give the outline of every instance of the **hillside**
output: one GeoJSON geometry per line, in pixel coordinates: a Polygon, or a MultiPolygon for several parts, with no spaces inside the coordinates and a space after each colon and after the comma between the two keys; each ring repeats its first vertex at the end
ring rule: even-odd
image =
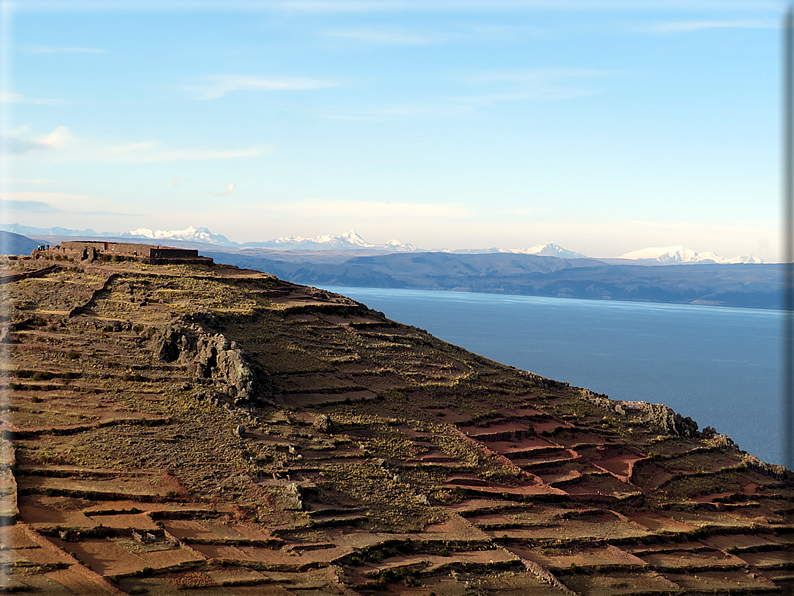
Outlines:
{"type": "Polygon", "coordinates": [[[677,265],[612,264],[593,259],[580,259],[520,254],[473,254],[419,253],[359,256],[334,262],[313,257],[297,259],[292,255],[250,251],[228,252],[203,251],[219,261],[271,272],[296,283],[324,285],[467,291],[535,296],[658,302],[763,308],[782,308],[782,264],[681,264],[677,265]]]}
{"type": "Polygon", "coordinates": [[[467,594],[782,594],[794,588],[791,554],[794,547],[794,484],[789,472],[739,451],[730,440],[660,405],[617,401],[484,359],[342,296],[280,280],[268,274],[221,265],[150,265],[128,260],[79,261],[44,251],[36,258],[4,261],[3,384],[8,399],[3,410],[3,589],[53,594],[264,594],[269,595],[404,594],[457,596],[467,594]]]}
{"type": "Polygon", "coordinates": [[[0,230],[0,255],[12,255],[29,254],[38,247],[41,243],[22,235],[11,232],[0,230]]]}

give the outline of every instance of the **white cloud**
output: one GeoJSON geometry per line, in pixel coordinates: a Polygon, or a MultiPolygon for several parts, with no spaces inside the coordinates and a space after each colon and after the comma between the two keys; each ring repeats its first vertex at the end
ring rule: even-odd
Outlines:
{"type": "Polygon", "coordinates": [[[200,99],[217,99],[231,92],[248,90],[261,91],[294,91],[324,89],[338,86],[337,82],[308,78],[271,78],[256,76],[226,75],[204,77],[203,82],[196,85],[184,85],[179,88],[191,93],[200,99]]]}
{"type": "Polygon", "coordinates": [[[53,141],[53,135],[57,135],[58,129],[49,135],[37,138],[30,135],[30,126],[26,126],[5,132],[2,136],[3,140],[2,149],[5,155],[21,155],[44,150],[50,149],[53,141]]]}
{"type": "Polygon", "coordinates": [[[171,182],[171,185],[175,187],[180,187],[180,182],[184,182],[188,181],[185,178],[181,177],[174,177],[171,182]]]}
{"type": "Polygon", "coordinates": [[[200,148],[172,149],[164,147],[160,140],[116,143],[101,139],[92,139],[77,137],[66,126],[60,126],[47,135],[36,137],[30,135],[28,126],[7,133],[8,152],[13,155],[44,155],[58,162],[77,161],[85,161],[103,163],[151,163],[155,162],[224,160],[265,155],[273,150],[269,147],[254,147],[245,149],[223,150],[200,148]]]}
{"type": "Polygon", "coordinates": [[[235,184],[229,184],[226,191],[219,192],[211,191],[210,193],[211,195],[220,196],[229,196],[235,188],[235,184]]]}
{"type": "Polygon", "coordinates": [[[46,148],[58,150],[62,149],[75,142],[75,139],[67,127],[63,126],[58,126],[53,132],[38,139],[38,142],[46,148]]]}

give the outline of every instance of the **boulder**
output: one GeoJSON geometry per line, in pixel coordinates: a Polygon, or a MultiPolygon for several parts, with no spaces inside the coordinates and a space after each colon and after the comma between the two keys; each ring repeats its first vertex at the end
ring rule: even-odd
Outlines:
{"type": "Polygon", "coordinates": [[[166,327],[152,337],[150,345],[154,358],[159,361],[169,363],[177,362],[186,366],[197,378],[214,380],[226,394],[233,398],[236,405],[241,406],[252,404],[269,399],[272,395],[272,385],[269,375],[265,370],[251,362],[235,342],[230,342],[222,333],[211,333],[196,323],[187,324],[182,321],[166,327]]]}
{"type": "Polygon", "coordinates": [[[328,415],[322,414],[316,417],[313,423],[313,427],[319,432],[324,433],[328,433],[332,432],[332,423],[331,419],[328,415]]]}

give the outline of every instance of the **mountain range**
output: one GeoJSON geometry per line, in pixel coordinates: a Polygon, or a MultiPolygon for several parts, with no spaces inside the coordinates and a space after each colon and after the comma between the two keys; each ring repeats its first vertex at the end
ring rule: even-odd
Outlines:
{"type": "MultiPolygon", "coordinates": [[[[410,244],[393,239],[383,244],[369,243],[353,230],[339,235],[322,235],[314,237],[287,236],[261,242],[234,242],[223,235],[211,232],[208,228],[198,228],[190,226],[182,230],[165,231],[140,228],[120,233],[98,232],[92,229],[74,230],[60,227],[42,228],[12,224],[0,226],[2,230],[29,236],[73,236],[171,241],[207,244],[229,248],[265,248],[285,250],[363,250],[383,252],[429,252],[410,244]]],[[[618,259],[648,263],[673,264],[693,263],[726,264],[759,264],[763,262],[760,258],[750,255],[729,258],[717,256],[714,252],[699,253],[682,245],[662,247],[651,247],[637,250],[621,255],[618,259]]],[[[437,250],[432,252],[447,252],[457,254],[480,254],[497,253],[520,254],[578,259],[588,257],[582,253],[563,248],[553,243],[545,243],[526,248],[504,248],[437,250]]]]}
{"type": "Polygon", "coordinates": [[[739,256],[731,258],[720,257],[712,252],[699,253],[680,245],[660,248],[656,247],[651,247],[630,252],[622,255],[620,259],[655,261],[666,264],[692,263],[745,264],[758,264],[763,262],[760,258],[750,255],[739,256]]]}

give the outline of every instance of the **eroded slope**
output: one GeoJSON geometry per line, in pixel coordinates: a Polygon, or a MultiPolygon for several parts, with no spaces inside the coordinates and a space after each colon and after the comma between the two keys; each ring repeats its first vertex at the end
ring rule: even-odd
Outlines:
{"type": "Polygon", "coordinates": [[[661,406],[615,401],[481,358],[338,295],[283,282],[265,274],[227,267],[153,266],[126,262],[89,265],[43,258],[7,262],[3,418],[3,563],[5,588],[41,593],[266,594],[614,594],[783,593],[792,587],[792,484],[787,472],[739,452],[727,437],[708,432],[661,406]]]}

